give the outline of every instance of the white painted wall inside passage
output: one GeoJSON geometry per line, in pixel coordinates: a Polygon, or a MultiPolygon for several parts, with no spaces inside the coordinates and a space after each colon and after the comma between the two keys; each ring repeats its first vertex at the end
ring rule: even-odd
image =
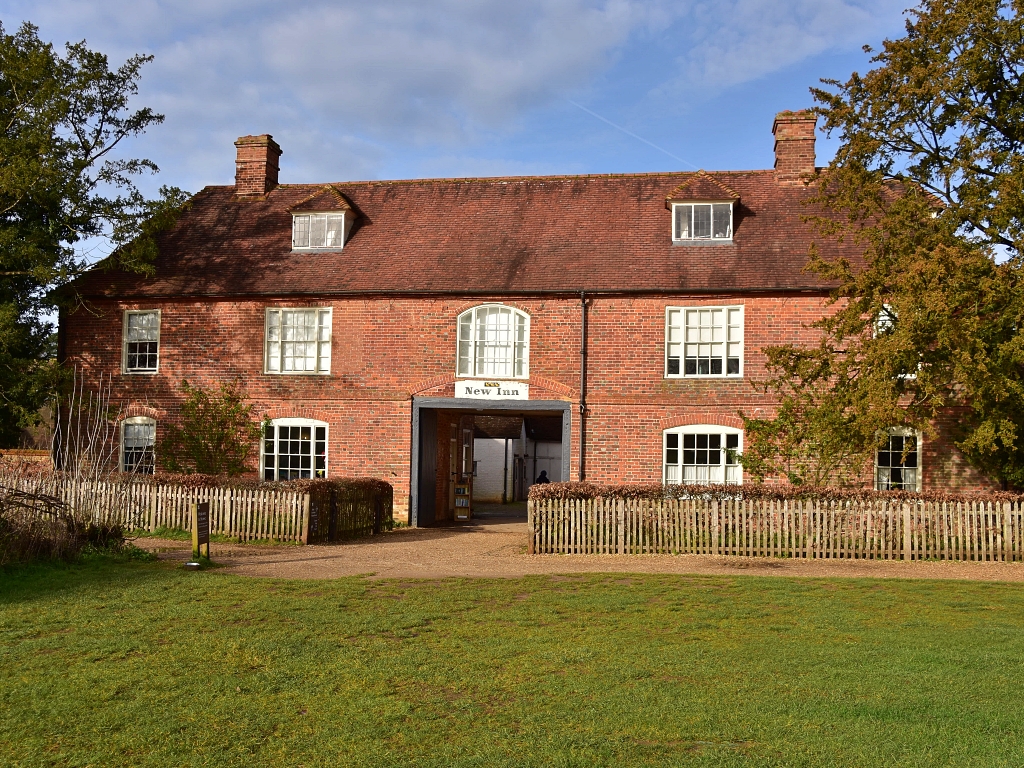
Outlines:
{"type": "MultiPolygon", "coordinates": [[[[474,460],[477,470],[473,483],[473,500],[481,502],[498,503],[502,501],[504,463],[505,455],[505,440],[500,438],[475,438],[474,443],[474,460]]],[[[517,441],[509,440],[509,475],[511,483],[511,469],[514,447],[517,441]]]]}

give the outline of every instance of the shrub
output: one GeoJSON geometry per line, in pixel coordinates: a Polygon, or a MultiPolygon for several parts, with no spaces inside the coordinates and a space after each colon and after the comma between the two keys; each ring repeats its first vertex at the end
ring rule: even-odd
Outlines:
{"type": "Polygon", "coordinates": [[[235,476],[251,471],[250,459],[261,438],[260,422],[253,420],[253,405],[246,403],[246,395],[238,381],[221,385],[218,390],[212,391],[190,385],[186,379],[180,385],[185,398],[181,407],[181,426],[171,423],[167,425],[159,453],[168,469],[177,473],[193,472],[198,474],[235,476]]]}

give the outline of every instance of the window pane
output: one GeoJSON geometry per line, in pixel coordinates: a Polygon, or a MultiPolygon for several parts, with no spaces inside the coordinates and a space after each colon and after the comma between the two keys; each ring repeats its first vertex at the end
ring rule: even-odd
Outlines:
{"type": "Polygon", "coordinates": [[[528,317],[508,307],[496,306],[484,306],[465,312],[459,319],[457,351],[457,375],[485,376],[498,378],[507,377],[523,377],[527,375],[529,353],[528,346],[528,317]]]}
{"type": "Polygon", "coordinates": [[[713,308],[669,312],[667,330],[667,357],[671,359],[682,353],[684,375],[706,375],[711,376],[740,375],[742,347],[742,316],[739,308],[713,308]],[[685,326],[677,331],[672,324],[676,317],[683,317],[685,326]],[[685,339],[685,344],[678,344],[673,341],[677,336],[685,339]]]}
{"type": "Polygon", "coordinates": [[[691,222],[692,206],[686,205],[679,205],[674,207],[675,219],[675,224],[674,239],[678,240],[683,239],[689,239],[691,236],[691,222]]]}
{"type": "Polygon", "coordinates": [[[310,216],[310,232],[309,237],[310,247],[324,247],[326,240],[326,215],[320,214],[315,214],[310,216]]]}
{"type": "Polygon", "coordinates": [[[154,371],[158,370],[159,312],[144,312],[127,314],[125,320],[126,324],[125,343],[125,366],[128,371],[154,371]]]}
{"type": "Polygon", "coordinates": [[[467,312],[460,316],[458,332],[458,366],[457,371],[459,375],[473,375],[472,364],[473,359],[472,350],[472,324],[473,312],[467,312]]]}
{"type": "Polygon", "coordinates": [[[293,216],[293,248],[302,248],[309,247],[309,216],[304,215],[293,216]]]}
{"type": "Polygon", "coordinates": [[[318,370],[317,362],[322,353],[330,349],[326,345],[318,343],[318,338],[321,334],[320,322],[317,317],[322,313],[315,309],[307,310],[284,310],[280,311],[281,323],[280,335],[282,340],[280,345],[281,367],[282,372],[314,372],[318,370]]]}
{"type": "Polygon", "coordinates": [[[279,439],[276,444],[270,439],[264,439],[264,479],[274,479],[285,480],[310,478],[314,476],[325,477],[327,462],[326,448],[327,426],[308,424],[278,426],[279,439]]]}
{"type": "Polygon", "coordinates": [[[124,423],[122,435],[122,463],[124,471],[151,474],[155,471],[155,421],[151,421],[124,423]]]}
{"type": "Polygon", "coordinates": [[[713,204],[713,236],[716,238],[731,238],[731,218],[732,204],[713,204]]]}
{"type": "Polygon", "coordinates": [[[682,435],[683,451],[674,451],[679,439],[677,434],[666,434],[665,468],[666,478],[670,475],[669,468],[674,459],[682,458],[682,483],[740,483],[742,479],[742,471],[734,459],[730,459],[729,450],[738,451],[740,435],[727,433],[687,433],[682,435]]]}
{"type": "Polygon", "coordinates": [[[913,435],[890,435],[887,440],[876,452],[876,474],[875,487],[879,490],[917,490],[918,464],[917,438],[913,435]]]}
{"type": "Polygon", "coordinates": [[[325,243],[326,247],[338,247],[342,246],[343,234],[343,215],[328,215],[327,220],[326,240],[325,243]]]}
{"type": "Polygon", "coordinates": [[[711,238],[711,205],[703,204],[692,206],[693,210],[693,215],[692,238],[711,238]]]}

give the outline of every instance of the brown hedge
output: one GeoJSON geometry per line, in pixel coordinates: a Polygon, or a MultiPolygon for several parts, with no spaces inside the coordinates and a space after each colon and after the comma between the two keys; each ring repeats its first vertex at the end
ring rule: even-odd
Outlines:
{"type": "MultiPolygon", "coordinates": [[[[374,491],[382,493],[393,493],[393,487],[386,481],[374,478],[334,478],[268,482],[261,479],[256,472],[238,476],[190,474],[160,472],[153,475],[140,474],[132,476],[113,474],[113,478],[130,479],[133,483],[167,485],[189,488],[227,488],[251,490],[286,490],[306,492],[321,486],[353,491],[374,491]]],[[[53,473],[53,469],[45,463],[32,463],[0,458],[0,473],[14,473],[24,476],[36,477],[53,473]]]]}
{"type": "Polygon", "coordinates": [[[639,484],[601,485],[584,482],[534,484],[529,491],[529,500],[557,499],[664,499],[697,498],[717,500],[738,498],[776,500],[816,499],[827,500],[866,500],[954,502],[961,501],[1024,502],[1024,494],[1000,491],[971,493],[886,491],[876,491],[871,489],[814,487],[808,486],[749,484],[741,486],[715,485],[664,485],[659,483],[639,484]]]}

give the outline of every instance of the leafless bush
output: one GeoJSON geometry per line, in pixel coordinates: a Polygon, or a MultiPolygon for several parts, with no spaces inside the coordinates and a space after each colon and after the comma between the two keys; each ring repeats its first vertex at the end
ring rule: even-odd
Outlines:
{"type": "Polygon", "coordinates": [[[133,474],[120,472],[118,418],[120,410],[112,405],[111,380],[102,378],[97,391],[86,390],[84,382],[76,371],[71,388],[55,402],[55,424],[51,450],[53,466],[0,460],[0,565],[43,559],[74,559],[88,543],[100,546],[123,543],[125,531],[137,527],[142,511],[133,501],[131,490],[133,474]]]}

